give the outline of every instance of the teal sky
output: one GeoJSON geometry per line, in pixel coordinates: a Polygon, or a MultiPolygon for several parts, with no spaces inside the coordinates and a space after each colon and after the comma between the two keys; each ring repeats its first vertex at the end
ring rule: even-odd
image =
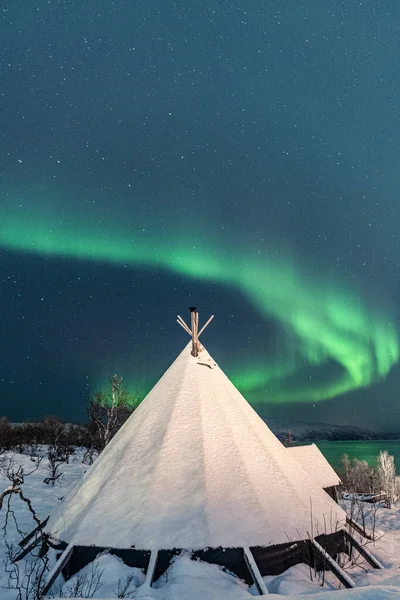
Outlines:
{"type": "Polygon", "coordinates": [[[242,392],[263,416],[385,427],[400,427],[397,392],[400,381],[398,366],[399,144],[397,55],[400,9],[394,3],[353,5],[346,2],[267,3],[195,2],[113,3],[38,2],[28,6],[19,0],[6,3],[2,16],[2,108],[0,184],[0,306],[3,315],[0,384],[0,412],[14,420],[54,413],[68,419],[83,418],[88,395],[103,386],[116,370],[130,389],[145,394],[187,341],[175,322],[177,312],[186,318],[188,305],[197,305],[204,320],[213,312],[216,317],[203,342],[242,392]]]}

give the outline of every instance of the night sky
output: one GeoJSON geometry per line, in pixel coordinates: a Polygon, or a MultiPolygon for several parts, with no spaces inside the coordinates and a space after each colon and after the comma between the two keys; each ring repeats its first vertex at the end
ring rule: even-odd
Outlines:
{"type": "Polygon", "coordinates": [[[130,391],[145,394],[188,341],[188,336],[176,323],[177,313],[189,321],[189,305],[198,306],[201,322],[216,314],[202,340],[217,362],[262,416],[400,429],[399,309],[400,155],[400,7],[397,1],[281,0],[182,0],[85,0],[4,0],[1,5],[0,51],[0,412],[14,421],[54,414],[68,420],[83,420],[89,393],[107,388],[109,377],[118,372],[130,391]]]}

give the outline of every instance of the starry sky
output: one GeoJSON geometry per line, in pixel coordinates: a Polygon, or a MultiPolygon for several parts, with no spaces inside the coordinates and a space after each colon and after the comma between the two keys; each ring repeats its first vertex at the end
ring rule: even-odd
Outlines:
{"type": "Polygon", "coordinates": [[[54,414],[68,420],[83,420],[89,393],[107,388],[109,377],[118,372],[129,390],[145,395],[189,339],[176,322],[177,313],[189,321],[189,305],[198,306],[201,322],[216,314],[202,340],[217,362],[262,416],[400,430],[399,308],[400,142],[398,54],[400,50],[400,6],[393,0],[355,2],[335,0],[276,1],[170,0],[85,0],[3,0],[0,11],[0,311],[0,413],[15,421],[54,414]]]}

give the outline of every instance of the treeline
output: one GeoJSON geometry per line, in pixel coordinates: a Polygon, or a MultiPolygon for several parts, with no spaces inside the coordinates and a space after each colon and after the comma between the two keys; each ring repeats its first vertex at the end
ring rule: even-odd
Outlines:
{"type": "Polygon", "coordinates": [[[81,446],[88,447],[91,443],[91,437],[89,424],[82,425],[65,423],[59,418],[52,416],[47,416],[36,422],[27,421],[20,424],[12,425],[6,417],[0,417],[0,450],[14,450],[23,453],[27,446],[43,445],[52,443],[55,439],[60,440],[67,446],[81,446]]]}

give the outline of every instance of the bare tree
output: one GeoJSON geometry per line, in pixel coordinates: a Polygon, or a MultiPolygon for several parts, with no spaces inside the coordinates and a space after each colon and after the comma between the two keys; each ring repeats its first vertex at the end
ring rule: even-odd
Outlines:
{"type": "Polygon", "coordinates": [[[8,508],[4,527],[3,529],[7,527],[8,519],[10,508],[10,500],[13,495],[17,495],[27,506],[37,524],[40,526],[41,523],[36,512],[33,507],[30,499],[25,496],[22,489],[26,477],[37,471],[40,465],[40,460],[38,460],[34,468],[30,472],[25,472],[22,465],[16,466],[12,458],[10,457],[0,465],[1,471],[1,475],[10,482],[4,491],[0,493],[0,511],[3,507],[3,504],[6,497],[9,497],[8,508]]]}
{"type": "Polygon", "coordinates": [[[350,486],[351,474],[351,463],[348,454],[344,453],[341,457],[339,470],[340,474],[340,478],[345,489],[349,491],[350,486]]]}
{"type": "Polygon", "coordinates": [[[396,473],[394,461],[394,456],[392,456],[386,451],[380,451],[378,458],[378,462],[377,473],[381,490],[385,495],[385,500],[387,508],[391,508],[392,505],[396,498],[396,473]]]}
{"type": "Polygon", "coordinates": [[[112,389],[108,392],[96,392],[90,399],[88,408],[89,424],[89,429],[92,439],[92,445],[99,453],[106,446],[118,430],[139,404],[139,399],[138,394],[134,395],[129,394],[126,389],[122,384],[123,379],[115,374],[110,381],[112,389]]]}
{"type": "Polygon", "coordinates": [[[16,466],[12,457],[8,457],[1,461],[0,467],[1,475],[11,483],[6,488],[0,495],[0,510],[6,506],[6,513],[2,529],[6,551],[4,561],[4,570],[8,577],[6,588],[14,591],[16,600],[41,600],[45,576],[48,570],[49,561],[43,546],[39,548],[34,548],[31,552],[29,560],[18,562],[18,556],[21,552],[21,548],[15,548],[8,540],[8,528],[11,522],[20,536],[24,537],[25,533],[21,530],[12,505],[12,498],[17,496],[25,503],[38,527],[42,527],[37,513],[33,506],[31,500],[24,494],[23,487],[26,478],[39,468],[40,460],[38,460],[35,466],[31,471],[25,472],[22,465],[16,466]]]}
{"type": "Polygon", "coordinates": [[[69,455],[69,450],[65,442],[65,426],[57,417],[49,416],[41,420],[41,425],[43,432],[43,440],[47,447],[46,456],[48,460],[48,466],[49,476],[44,479],[44,483],[54,485],[55,483],[62,475],[60,468],[63,463],[66,463],[69,455]]]}
{"type": "Polygon", "coordinates": [[[291,431],[289,429],[283,441],[284,446],[289,447],[293,446],[293,436],[291,431]]]}

